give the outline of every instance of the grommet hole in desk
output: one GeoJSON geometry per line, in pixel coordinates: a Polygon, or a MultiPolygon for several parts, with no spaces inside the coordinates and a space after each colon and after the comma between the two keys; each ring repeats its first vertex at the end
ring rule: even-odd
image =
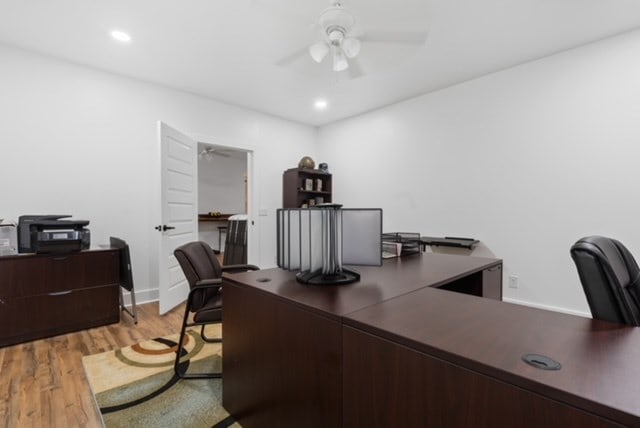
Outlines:
{"type": "Polygon", "coordinates": [[[546,370],[560,370],[562,366],[560,363],[547,356],[536,354],[526,354],[522,356],[522,360],[528,364],[539,369],[546,370]]]}

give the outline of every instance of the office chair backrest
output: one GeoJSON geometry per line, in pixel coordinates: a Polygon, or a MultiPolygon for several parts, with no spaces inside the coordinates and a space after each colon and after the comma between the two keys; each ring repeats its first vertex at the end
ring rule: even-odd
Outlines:
{"type": "MultiPolygon", "coordinates": [[[[195,241],[182,245],[174,250],[174,254],[180,265],[191,288],[197,285],[198,281],[221,278],[222,276],[222,268],[210,246],[206,243],[201,241],[195,241]]],[[[200,293],[196,292],[193,297],[192,309],[197,310],[206,302],[209,294],[216,291],[210,289],[200,293]]]]}
{"type": "Polygon", "coordinates": [[[110,244],[111,248],[117,248],[121,251],[120,262],[120,285],[128,291],[132,291],[134,286],[133,285],[133,280],[130,256],[130,252],[128,244],[123,240],[119,238],[115,237],[110,237],[110,244]]]}
{"type": "Polygon", "coordinates": [[[580,239],[571,248],[571,254],[576,266],[593,318],[636,326],[640,326],[640,270],[635,260],[629,251],[617,240],[600,236],[593,236],[580,239]]]}
{"type": "Polygon", "coordinates": [[[233,215],[229,220],[225,241],[223,265],[243,264],[247,263],[247,215],[233,215]]]}

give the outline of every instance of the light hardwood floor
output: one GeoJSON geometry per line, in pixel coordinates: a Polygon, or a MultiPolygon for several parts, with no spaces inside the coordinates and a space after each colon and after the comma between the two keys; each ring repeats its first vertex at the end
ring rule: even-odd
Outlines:
{"type": "Polygon", "coordinates": [[[101,419],[94,403],[92,394],[83,369],[82,357],[134,344],[144,340],[179,332],[184,310],[183,304],[162,317],[158,314],[157,302],[138,305],[138,325],[127,314],[122,312],[120,323],[67,334],[8,347],[0,348],[0,427],[101,427],[101,419]]]}

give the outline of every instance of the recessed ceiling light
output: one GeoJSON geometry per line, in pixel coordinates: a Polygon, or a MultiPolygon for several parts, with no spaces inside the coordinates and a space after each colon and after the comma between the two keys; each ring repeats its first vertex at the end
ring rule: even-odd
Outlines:
{"type": "Polygon", "coordinates": [[[314,105],[317,110],[323,110],[327,108],[328,104],[326,100],[320,99],[315,101],[314,105]]]}
{"type": "Polygon", "coordinates": [[[115,30],[111,32],[111,36],[116,40],[122,42],[127,43],[131,41],[131,38],[129,34],[122,31],[116,30],[115,30]]]}

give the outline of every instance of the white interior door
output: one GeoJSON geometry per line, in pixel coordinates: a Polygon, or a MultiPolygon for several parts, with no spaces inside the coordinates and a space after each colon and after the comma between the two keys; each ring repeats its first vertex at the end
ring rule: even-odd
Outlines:
{"type": "Polygon", "coordinates": [[[161,224],[156,227],[162,235],[160,242],[159,267],[159,314],[164,314],[185,300],[188,294],[189,286],[176,259],[173,254],[175,248],[185,243],[197,240],[197,146],[196,141],[161,122],[159,122],[159,135],[161,147],[161,210],[162,214],[161,224]]]}

